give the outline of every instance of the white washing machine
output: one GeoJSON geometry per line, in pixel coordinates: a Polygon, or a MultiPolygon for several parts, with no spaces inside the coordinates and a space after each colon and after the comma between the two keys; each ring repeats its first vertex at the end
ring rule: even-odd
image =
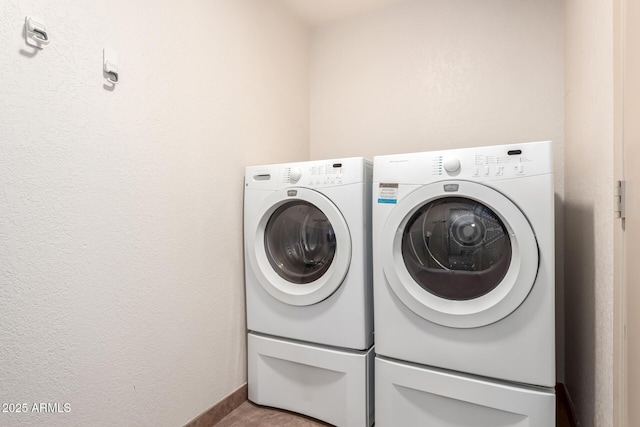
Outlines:
{"type": "Polygon", "coordinates": [[[250,167],[246,169],[244,218],[245,268],[248,340],[248,373],[249,399],[256,403],[303,413],[339,426],[369,426],[373,421],[373,318],[371,248],[371,189],[372,163],[362,158],[341,159],[250,167]]]}
{"type": "Polygon", "coordinates": [[[384,403],[393,395],[405,403],[432,408],[434,399],[452,410],[451,415],[434,414],[442,419],[438,426],[462,426],[466,415],[476,417],[478,425],[517,426],[526,419],[533,426],[552,426],[555,421],[555,352],[554,201],[552,147],[550,142],[531,143],[375,157],[374,161],[373,218],[374,299],[376,339],[376,399],[378,424],[384,426],[401,415],[388,413],[403,406],[384,403]],[[494,395],[531,402],[512,411],[507,400],[501,409],[489,403],[494,395]],[[517,415],[497,425],[479,407],[517,415]],[[413,378],[411,386],[400,384],[406,374],[413,378]],[[431,383],[436,376],[440,385],[434,389],[431,383]],[[461,391],[468,387],[476,391],[470,395],[461,391]],[[446,369],[447,375],[434,374],[446,369]],[[542,397],[544,404],[536,403],[542,397]]]}

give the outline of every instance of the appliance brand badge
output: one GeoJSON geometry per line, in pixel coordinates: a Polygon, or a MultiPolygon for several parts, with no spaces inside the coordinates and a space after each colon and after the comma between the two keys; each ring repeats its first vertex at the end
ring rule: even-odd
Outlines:
{"type": "Polygon", "coordinates": [[[287,196],[292,197],[298,196],[297,195],[297,190],[288,190],[287,192],[287,196]]]}

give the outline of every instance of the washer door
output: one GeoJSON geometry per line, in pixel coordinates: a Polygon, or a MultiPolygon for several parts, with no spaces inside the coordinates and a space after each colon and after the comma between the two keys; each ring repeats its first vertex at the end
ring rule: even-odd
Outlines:
{"type": "Polygon", "coordinates": [[[523,213],[507,198],[497,191],[478,183],[462,181],[443,181],[421,187],[399,202],[390,215],[383,229],[380,254],[385,275],[392,290],[402,302],[414,312],[425,319],[444,326],[463,328],[481,327],[496,322],[513,312],[526,298],[534,284],[538,268],[538,247],[532,228],[523,213]]]}
{"type": "Polygon", "coordinates": [[[259,220],[256,228],[253,246],[248,249],[249,261],[260,283],[267,292],[275,298],[287,304],[301,306],[315,304],[329,297],[342,283],[350,266],[351,256],[351,238],[346,222],[338,209],[327,197],[315,191],[303,188],[290,188],[276,192],[266,199],[259,211],[259,220]]]}

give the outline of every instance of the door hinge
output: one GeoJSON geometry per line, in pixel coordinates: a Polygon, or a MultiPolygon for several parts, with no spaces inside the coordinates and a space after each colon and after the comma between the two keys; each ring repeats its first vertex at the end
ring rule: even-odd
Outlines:
{"type": "Polygon", "coordinates": [[[626,191],[626,181],[616,181],[614,185],[614,212],[615,218],[625,219],[626,191]]]}

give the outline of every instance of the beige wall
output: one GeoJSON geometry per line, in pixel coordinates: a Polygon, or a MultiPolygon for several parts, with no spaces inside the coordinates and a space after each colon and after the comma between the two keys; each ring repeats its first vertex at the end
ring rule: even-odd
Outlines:
{"type": "Polygon", "coordinates": [[[613,426],[613,215],[612,211],[613,183],[613,2],[565,0],[566,49],[565,70],[566,97],[565,112],[565,165],[566,301],[566,385],[574,401],[582,426],[613,426]]]}
{"type": "Polygon", "coordinates": [[[361,156],[548,139],[556,141],[556,203],[560,339],[562,331],[564,229],[566,200],[567,293],[567,384],[584,425],[611,426],[612,398],[612,219],[610,212],[612,167],[611,8],[610,1],[500,0],[400,0],[369,12],[314,27],[310,39],[307,29],[277,1],[249,0],[140,1],[132,3],[24,0],[0,3],[0,297],[0,401],[70,402],[72,413],[4,418],[27,425],[136,424],[181,425],[245,383],[244,301],[242,269],[242,174],[245,165],[353,155],[361,156]],[[42,16],[51,31],[52,45],[34,54],[21,37],[24,15],[42,16]],[[122,83],[112,92],[103,87],[101,50],[108,45],[119,53],[122,83]]]}
{"type": "Polygon", "coordinates": [[[311,48],[311,157],[316,159],[334,156],[363,155],[369,157],[381,154],[551,139],[557,143],[557,164],[562,167],[563,113],[563,42],[562,3],[554,0],[526,0],[522,1],[492,0],[480,2],[469,0],[436,1],[432,0],[406,0],[348,19],[316,27],[313,33],[311,48]]]}
{"type": "Polygon", "coordinates": [[[613,32],[612,1],[498,1],[478,2],[458,0],[445,2],[407,0],[355,17],[315,28],[311,40],[311,158],[357,155],[373,155],[542,139],[556,140],[556,247],[557,253],[559,381],[565,381],[583,426],[613,426],[613,218],[612,214],[613,150],[613,32]]]}
{"type": "Polygon", "coordinates": [[[365,156],[371,158],[376,155],[551,139],[555,142],[557,293],[557,313],[558,380],[563,380],[563,228],[562,199],[564,192],[564,140],[563,3],[553,0],[528,0],[522,1],[492,0],[480,2],[469,0],[436,1],[430,0],[406,0],[343,20],[315,27],[311,39],[311,157],[316,159],[346,156],[365,156]]]}
{"type": "Polygon", "coordinates": [[[306,27],[276,3],[259,0],[141,0],[133,2],[62,0],[0,1],[0,351],[0,402],[69,403],[71,413],[0,414],[0,425],[100,426],[133,425],[181,426],[246,382],[245,327],[242,245],[242,196],[244,167],[249,164],[308,159],[308,44],[306,27]],[[51,44],[40,52],[25,45],[22,33],[25,15],[41,16],[50,31],[51,44]],[[113,91],[103,88],[102,47],[111,47],[118,53],[121,83],[113,91]]]}

